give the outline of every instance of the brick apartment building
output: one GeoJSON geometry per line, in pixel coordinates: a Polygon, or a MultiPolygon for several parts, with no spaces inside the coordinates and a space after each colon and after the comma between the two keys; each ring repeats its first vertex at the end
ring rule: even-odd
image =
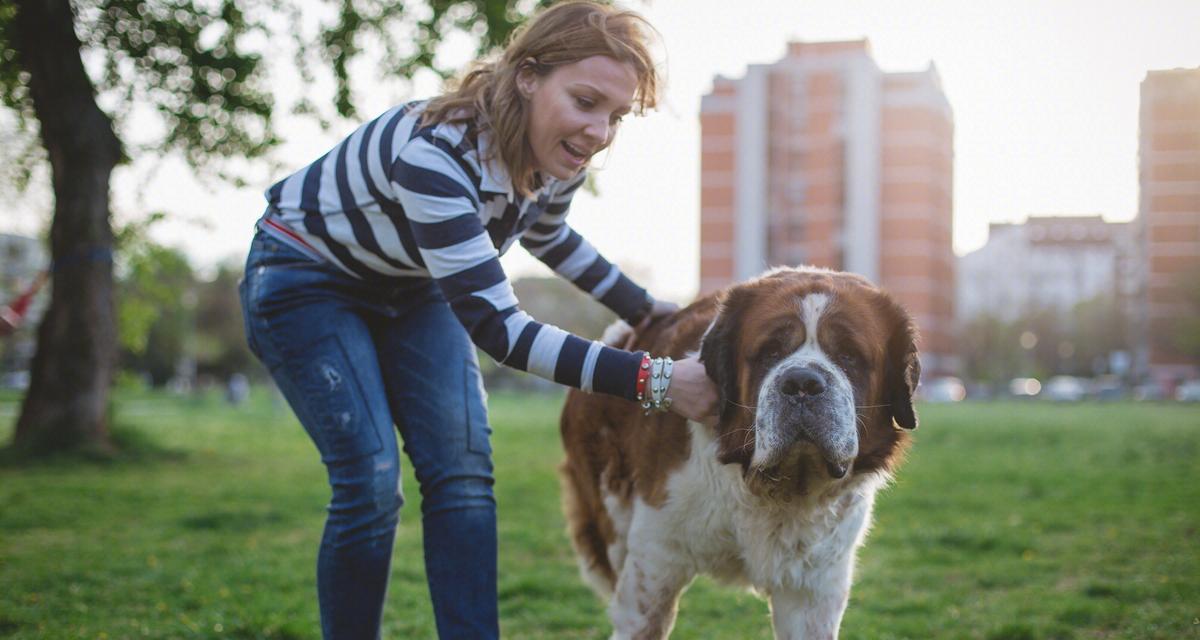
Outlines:
{"type": "Polygon", "coordinates": [[[700,291],[704,293],[757,274],[769,266],[809,264],[860,273],[892,292],[914,315],[922,334],[922,365],[927,374],[954,373],[958,368],[953,339],[955,268],[952,241],[953,116],[935,68],[909,73],[883,73],[873,60],[867,40],[789,44],[786,57],[770,65],[751,65],[742,79],[717,77],[701,105],[701,239],[700,291]]]}
{"type": "Polygon", "coordinates": [[[1200,363],[1180,352],[1173,342],[1174,320],[1186,314],[1195,314],[1180,298],[1179,289],[1182,279],[1195,276],[1200,267],[1200,68],[1149,72],[1141,85],[1139,160],[1140,199],[1137,223],[1138,237],[1144,252],[1144,312],[1139,333],[1144,339],[1140,355],[1142,371],[1169,391],[1177,380],[1200,376],[1200,363]]]}

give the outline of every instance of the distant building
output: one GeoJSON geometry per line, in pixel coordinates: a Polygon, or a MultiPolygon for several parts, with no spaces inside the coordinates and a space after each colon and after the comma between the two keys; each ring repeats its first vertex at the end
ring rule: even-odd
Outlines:
{"type": "Polygon", "coordinates": [[[961,323],[986,314],[1010,322],[1033,311],[1054,310],[1065,315],[1076,305],[1099,298],[1112,299],[1130,317],[1138,288],[1138,252],[1132,222],[1106,222],[1099,216],[1032,216],[1023,223],[994,223],[989,227],[987,244],[959,259],[958,319],[961,323]]]}
{"type": "Polygon", "coordinates": [[[758,274],[769,266],[810,264],[860,273],[892,292],[914,314],[922,335],[922,366],[927,373],[951,373],[959,368],[952,341],[955,285],[952,228],[953,116],[935,68],[909,73],[883,73],[875,63],[866,41],[790,43],[785,57],[772,65],[751,65],[742,79],[715,78],[712,92],[703,97],[701,107],[701,293],[758,274]]]}
{"type": "Polygon", "coordinates": [[[1010,321],[1030,311],[1044,309],[1068,312],[1078,303],[1104,296],[1125,304],[1137,290],[1136,244],[1131,223],[1107,223],[1099,216],[1031,216],[1025,223],[994,223],[990,225],[987,243],[979,249],[961,257],[958,266],[957,312],[960,319],[965,320],[984,314],[1010,321]]]}
{"type": "Polygon", "coordinates": [[[1143,280],[1141,330],[1144,341],[1137,360],[1143,372],[1169,389],[1177,380],[1200,376],[1200,362],[1180,352],[1173,342],[1173,324],[1176,319],[1196,312],[1183,304],[1178,292],[1181,280],[1200,274],[1200,68],[1149,72],[1141,85],[1139,156],[1140,195],[1137,234],[1143,254],[1143,280]]]}

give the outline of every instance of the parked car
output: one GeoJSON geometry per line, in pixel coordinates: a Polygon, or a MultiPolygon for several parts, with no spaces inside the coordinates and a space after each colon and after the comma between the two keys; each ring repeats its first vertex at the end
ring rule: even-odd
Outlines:
{"type": "Polygon", "coordinates": [[[1136,386],[1133,390],[1133,396],[1135,400],[1142,401],[1158,401],[1168,399],[1161,385],[1155,382],[1148,382],[1136,386]]]}
{"type": "Polygon", "coordinates": [[[1055,402],[1077,402],[1083,400],[1087,393],[1087,384],[1083,379],[1066,375],[1061,375],[1050,378],[1042,390],[1042,397],[1055,402]]]}
{"type": "Polygon", "coordinates": [[[1175,389],[1175,400],[1182,402],[1200,402],[1200,379],[1183,382],[1175,389]]]}
{"type": "Polygon", "coordinates": [[[991,384],[980,382],[971,382],[965,384],[966,388],[966,399],[973,400],[991,400],[998,394],[991,384]]]}
{"type": "Polygon", "coordinates": [[[1124,398],[1127,393],[1127,389],[1119,377],[1110,374],[1100,376],[1094,379],[1090,385],[1089,396],[1097,400],[1106,401],[1119,400],[1124,398]]]}
{"type": "Polygon", "coordinates": [[[966,398],[966,388],[960,379],[955,377],[940,377],[921,383],[918,394],[919,398],[929,402],[941,403],[950,402],[958,402],[966,398]]]}
{"type": "Polygon", "coordinates": [[[1042,388],[1041,382],[1034,378],[1014,378],[1009,383],[1009,392],[1011,396],[1022,398],[1029,398],[1037,396],[1040,392],[1042,388]]]}

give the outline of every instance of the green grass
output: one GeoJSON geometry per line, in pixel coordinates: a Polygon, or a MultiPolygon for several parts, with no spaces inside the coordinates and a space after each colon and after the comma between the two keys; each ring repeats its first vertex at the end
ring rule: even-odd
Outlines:
{"type": "MultiPolygon", "coordinates": [[[[841,637],[855,639],[1200,638],[1200,407],[1144,404],[963,404],[922,407],[922,428],[895,485],[880,495],[873,531],[863,552],[841,637]]],[[[314,582],[316,550],[328,494],[318,457],[289,412],[262,393],[241,410],[227,407],[215,396],[193,399],[123,393],[118,399],[119,434],[131,454],[108,461],[67,458],[36,464],[0,465],[0,638],[318,638],[314,582]]],[[[556,428],[560,397],[495,395],[491,401],[500,516],[502,628],[509,638],[605,638],[608,630],[602,606],[580,582],[563,528],[555,468],[561,457],[556,428]]],[[[418,492],[410,475],[397,539],[384,636],[391,639],[434,637],[421,560],[418,492]]],[[[766,604],[746,593],[699,579],[685,596],[675,638],[770,638],[766,604]]],[[[9,440],[17,399],[0,395],[0,443],[9,440]]]]}

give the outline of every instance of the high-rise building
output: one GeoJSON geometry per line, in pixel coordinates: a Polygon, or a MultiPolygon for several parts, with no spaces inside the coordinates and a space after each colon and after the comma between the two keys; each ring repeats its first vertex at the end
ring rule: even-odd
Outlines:
{"type": "Polygon", "coordinates": [[[896,296],[914,314],[922,335],[922,364],[926,373],[952,373],[958,368],[953,346],[955,264],[952,247],[953,116],[935,68],[909,73],[885,73],[879,69],[865,40],[838,42],[790,42],[786,57],[770,65],[751,65],[743,78],[717,77],[701,105],[701,247],[700,290],[704,293],[757,274],[769,266],[809,264],[863,274],[896,296]]]}
{"type": "Polygon", "coordinates": [[[1137,225],[1139,238],[1143,252],[1144,315],[1141,319],[1139,335],[1144,338],[1139,360],[1144,372],[1169,390],[1179,380],[1196,377],[1200,372],[1196,357],[1180,350],[1178,344],[1178,320],[1196,314],[1196,309],[1190,309],[1181,292],[1189,279],[1200,278],[1200,68],[1149,72],[1141,85],[1139,157],[1140,198],[1137,225]]]}

